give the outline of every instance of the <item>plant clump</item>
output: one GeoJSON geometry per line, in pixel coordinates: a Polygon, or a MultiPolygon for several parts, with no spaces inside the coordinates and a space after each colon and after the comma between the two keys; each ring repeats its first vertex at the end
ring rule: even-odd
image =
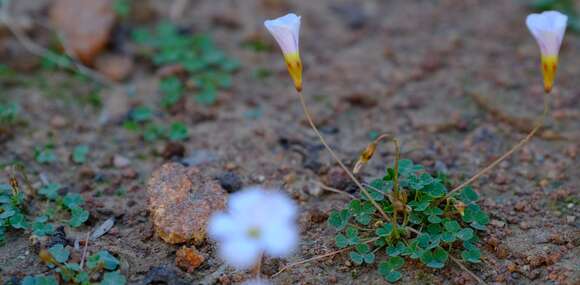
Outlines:
{"type": "Polygon", "coordinates": [[[429,268],[440,269],[446,265],[450,255],[458,255],[466,262],[479,263],[481,254],[477,244],[479,240],[476,232],[485,230],[490,218],[477,204],[480,196],[469,186],[448,196],[449,181],[445,175],[440,173],[434,176],[425,171],[424,167],[405,158],[387,169],[385,176],[373,180],[366,187],[371,196],[390,217],[388,221],[378,214],[376,209],[367,198],[354,199],[344,209],[332,211],[327,222],[338,232],[335,238],[337,248],[352,248],[348,256],[355,265],[372,264],[378,259],[378,271],[389,282],[398,281],[402,276],[400,269],[407,259],[418,260],[429,268]]]}
{"type": "Polygon", "coordinates": [[[151,58],[154,65],[158,67],[171,67],[182,72],[174,72],[170,75],[162,79],[159,89],[163,96],[160,103],[167,108],[174,105],[182,98],[186,88],[192,85],[195,92],[195,99],[199,104],[210,105],[216,101],[219,90],[229,89],[232,82],[231,74],[239,68],[239,62],[227,56],[223,51],[218,48],[209,36],[201,34],[191,36],[186,31],[180,31],[178,27],[170,23],[160,23],[153,32],[143,29],[136,30],[133,35],[135,42],[145,48],[141,50],[147,58],[151,58]],[[179,75],[174,73],[183,73],[179,75]]]}

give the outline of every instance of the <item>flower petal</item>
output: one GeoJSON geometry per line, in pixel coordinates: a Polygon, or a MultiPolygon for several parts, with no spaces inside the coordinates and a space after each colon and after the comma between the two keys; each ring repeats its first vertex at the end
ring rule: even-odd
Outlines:
{"type": "Polygon", "coordinates": [[[208,234],[212,239],[219,240],[223,240],[235,234],[240,231],[239,225],[230,215],[223,213],[216,213],[211,216],[208,225],[208,234]]]}
{"type": "Polygon", "coordinates": [[[252,267],[257,262],[260,257],[261,248],[256,240],[241,237],[227,240],[224,242],[222,242],[219,248],[219,253],[222,259],[230,265],[240,270],[244,269],[248,269],[252,267]]]}
{"type": "Polygon", "coordinates": [[[543,56],[557,56],[564,36],[567,23],[567,16],[557,11],[547,11],[540,14],[530,14],[526,19],[526,25],[540,46],[541,51],[543,56]]]}
{"type": "Polygon", "coordinates": [[[282,50],[284,54],[293,53],[297,53],[299,50],[299,41],[300,21],[300,17],[292,13],[286,15],[273,20],[266,20],[264,23],[265,26],[275,39],[282,50]]]}
{"type": "Polygon", "coordinates": [[[273,223],[263,229],[262,242],[264,243],[265,251],[267,254],[273,257],[284,257],[289,255],[296,247],[299,241],[296,225],[289,223],[277,224],[279,223],[273,223]]]}

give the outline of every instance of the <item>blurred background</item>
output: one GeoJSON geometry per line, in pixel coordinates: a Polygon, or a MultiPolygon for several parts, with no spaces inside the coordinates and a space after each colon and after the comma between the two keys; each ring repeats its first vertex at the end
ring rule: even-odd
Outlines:
{"type": "MultiPolygon", "coordinates": [[[[158,0],[0,0],[0,182],[6,186],[12,176],[37,188],[57,182],[59,194],[76,193],[83,197],[88,214],[81,225],[65,227],[69,236],[78,236],[110,217],[116,217],[115,233],[101,238],[93,247],[109,249],[128,264],[120,265],[129,282],[174,278],[198,281],[216,273],[225,274],[209,243],[198,248],[207,260],[201,268],[191,271],[173,268],[176,248],[154,238],[147,208],[146,183],[153,170],[167,162],[177,162],[190,167],[198,167],[229,191],[256,184],[282,188],[302,205],[303,246],[293,259],[299,260],[333,247],[332,235],[323,222],[328,211],[346,203],[342,196],[326,193],[317,185],[321,181],[332,187],[354,191],[354,187],[334,165],[306,124],[279,49],[262,22],[292,12],[302,16],[300,50],[304,66],[304,92],[319,128],[346,163],[352,164],[368,142],[385,132],[395,133],[403,141],[403,156],[457,179],[468,176],[523,137],[542,110],[543,85],[539,65],[539,47],[525,26],[525,17],[532,12],[555,9],[569,15],[569,26],[560,55],[560,62],[547,125],[523,151],[501,165],[498,171],[477,183],[494,218],[515,225],[515,230],[499,227],[489,235],[500,238],[502,246],[489,246],[490,262],[476,269],[481,277],[501,276],[500,282],[578,281],[577,259],[566,243],[543,246],[537,234],[568,233],[578,226],[578,140],[580,129],[580,1],[568,0],[501,1],[465,0],[312,1],[308,0],[158,0]],[[561,253],[560,260],[512,273],[505,264],[529,265],[528,255],[561,253]],[[534,207],[514,211],[514,204],[523,201],[534,207]]],[[[29,247],[30,227],[15,233],[6,222],[0,229],[0,236],[9,246],[0,246],[0,277],[11,278],[42,273],[47,269],[35,255],[22,255],[29,247]]],[[[351,273],[340,256],[336,261],[287,271],[278,278],[282,285],[312,280],[312,284],[376,282],[383,279],[374,271],[351,273]]],[[[385,146],[361,175],[365,179],[382,175],[394,153],[385,146]]],[[[29,220],[48,210],[42,197],[28,192],[25,203],[29,220]]],[[[461,283],[463,272],[428,273],[434,282],[445,280],[461,283]]],[[[58,215],[48,217],[36,226],[61,225],[58,215]]],[[[275,273],[284,263],[274,261],[264,272],[275,273]]]]}

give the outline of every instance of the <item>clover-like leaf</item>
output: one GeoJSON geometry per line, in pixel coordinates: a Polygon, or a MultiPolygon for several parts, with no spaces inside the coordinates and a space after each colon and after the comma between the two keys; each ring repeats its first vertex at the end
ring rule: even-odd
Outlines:
{"type": "Polygon", "coordinates": [[[423,166],[414,164],[412,160],[406,159],[401,159],[398,164],[399,168],[399,175],[404,176],[408,176],[411,174],[424,170],[423,166]]]}
{"type": "Polygon", "coordinates": [[[26,217],[25,219],[24,215],[19,212],[17,212],[9,218],[9,222],[12,228],[17,229],[25,229],[28,227],[28,223],[26,221],[26,217]]]}
{"type": "Polygon", "coordinates": [[[369,202],[364,202],[360,200],[352,200],[349,206],[356,221],[361,224],[364,225],[368,225],[372,219],[372,215],[375,211],[375,209],[373,205],[369,202]]]}
{"type": "Polygon", "coordinates": [[[449,243],[451,243],[455,241],[456,240],[456,236],[455,233],[449,232],[445,232],[443,233],[442,233],[440,238],[442,242],[449,243]]]}
{"type": "Polygon", "coordinates": [[[476,248],[472,249],[462,251],[462,258],[466,261],[472,263],[478,263],[480,262],[481,254],[480,250],[476,248]]]}
{"type": "Polygon", "coordinates": [[[342,234],[338,234],[335,238],[335,243],[338,248],[344,248],[348,246],[349,244],[349,242],[347,238],[342,234]]]}
{"type": "Polygon", "coordinates": [[[395,245],[392,245],[388,247],[387,247],[386,251],[388,255],[392,257],[400,255],[404,252],[406,248],[405,244],[400,241],[395,245]]]}
{"type": "Polygon", "coordinates": [[[457,221],[451,220],[443,223],[445,230],[449,232],[454,233],[458,232],[461,228],[460,224],[457,221]]]}
{"type": "Polygon", "coordinates": [[[442,197],[447,193],[447,189],[446,188],[442,183],[438,182],[437,183],[433,183],[428,185],[425,187],[425,191],[432,197],[437,198],[442,197]]]}
{"type": "Polygon", "coordinates": [[[362,264],[364,260],[362,255],[359,253],[355,251],[353,251],[349,253],[349,256],[352,262],[357,265],[361,265],[362,264]]]}
{"type": "Polygon", "coordinates": [[[456,236],[460,239],[466,241],[472,239],[474,235],[474,231],[470,228],[464,228],[456,233],[456,236]]]}
{"type": "Polygon", "coordinates": [[[39,191],[40,194],[51,200],[55,200],[58,196],[58,192],[62,187],[60,184],[56,183],[49,183],[49,184],[42,186],[39,191]]]}
{"type": "Polygon", "coordinates": [[[395,282],[399,280],[401,278],[402,274],[398,271],[397,270],[402,267],[404,263],[404,259],[398,256],[393,256],[395,257],[391,257],[385,262],[381,262],[378,269],[380,274],[388,281],[391,282],[395,282]]]}
{"type": "Polygon", "coordinates": [[[475,192],[471,186],[466,186],[460,193],[458,196],[459,200],[460,200],[467,205],[473,202],[477,202],[479,199],[479,195],[475,192]]]}
{"type": "Polygon", "coordinates": [[[377,236],[383,237],[387,237],[388,236],[392,233],[393,229],[393,225],[390,223],[386,223],[388,224],[385,224],[381,227],[377,229],[376,230],[375,232],[377,236]]]}
{"type": "Polygon", "coordinates": [[[63,244],[56,244],[48,249],[48,251],[57,262],[61,263],[65,263],[68,259],[70,255],[70,254],[69,250],[65,248],[63,244]]]}
{"type": "Polygon", "coordinates": [[[76,193],[67,193],[64,198],[63,200],[63,204],[68,208],[72,210],[72,209],[77,208],[84,204],[84,199],[80,194],[76,193]]]}
{"type": "Polygon", "coordinates": [[[443,268],[448,258],[448,254],[443,248],[439,247],[438,247],[431,251],[425,251],[421,257],[421,262],[425,264],[427,266],[433,268],[439,269],[443,268]]]}
{"type": "Polygon", "coordinates": [[[125,285],[126,283],[126,277],[122,275],[119,271],[115,271],[113,272],[107,272],[103,275],[103,279],[100,284],[101,285],[125,285]]]}
{"type": "Polygon", "coordinates": [[[428,220],[429,222],[434,224],[441,223],[442,221],[442,219],[438,216],[434,215],[430,215],[429,217],[428,215],[428,220]]]}
{"type": "Polygon", "coordinates": [[[104,269],[110,270],[114,270],[118,267],[119,263],[118,259],[111,255],[108,251],[104,250],[102,250],[88,257],[87,262],[87,266],[90,270],[91,269],[97,268],[97,266],[102,265],[104,269]]]}
{"type": "Polygon", "coordinates": [[[69,225],[72,227],[78,227],[88,220],[89,216],[89,212],[80,207],[76,207],[76,208],[71,209],[71,218],[69,221],[69,225]]]}
{"type": "Polygon", "coordinates": [[[88,146],[86,145],[77,145],[73,150],[72,154],[72,158],[73,162],[78,164],[82,164],[86,162],[87,156],[90,150],[88,146]]]}
{"type": "Polygon", "coordinates": [[[347,209],[343,209],[345,210],[337,211],[332,211],[329,216],[328,221],[329,225],[333,227],[338,230],[341,230],[345,228],[348,223],[351,216],[351,212],[347,209]]]}

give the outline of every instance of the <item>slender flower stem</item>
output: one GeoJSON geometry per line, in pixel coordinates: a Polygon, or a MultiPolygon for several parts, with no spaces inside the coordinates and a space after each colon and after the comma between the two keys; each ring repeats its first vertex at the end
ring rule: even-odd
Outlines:
{"type": "Polygon", "coordinates": [[[544,124],[545,118],[549,110],[549,94],[545,92],[544,97],[544,107],[543,112],[540,118],[536,122],[534,127],[529,133],[529,134],[500,157],[474,175],[472,177],[450,191],[444,198],[445,199],[449,197],[454,193],[462,189],[466,186],[473,182],[493,168],[502,161],[504,160],[518,150],[530,140],[535,134],[544,124]]]}
{"type": "Polygon", "coordinates": [[[382,208],[378,204],[372,197],[368,192],[346,166],[345,166],[325,140],[314,123],[311,116],[302,93],[298,91],[300,102],[306,117],[311,127],[322,143],[329,152],[334,159],[361,191],[372,204],[381,214],[385,220],[389,221],[389,218],[382,208]]]}

